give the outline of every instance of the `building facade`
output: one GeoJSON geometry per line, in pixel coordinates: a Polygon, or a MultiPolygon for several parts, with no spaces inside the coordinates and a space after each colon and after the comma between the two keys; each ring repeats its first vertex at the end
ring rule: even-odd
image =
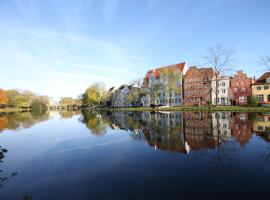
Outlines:
{"type": "Polygon", "coordinates": [[[230,92],[230,100],[232,105],[238,105],[243,106],[248,105],[248,99],[251,97],[252,93],[251,89],[252,79],[248,77],[247,76],[243,71],[238,71],[231,79],[229,94],[230,92]]]}
{"type": "Polygon", "coordinates": [[[212,85],[213,69],[211,68],[204,68],[190,67],[187,71],[184,77],[184,104],[187,106],[207,106],[210,101],[211,101],[212,97],[211,91],[212,85]]]}
{"type": "Polygon", "coordinates": [[[212,84],[212,104],[214,105],[218,104],[216,105],[231,105],[229,93],[230,87],[230,77],[223,77],[218,79],[218,88],[216,85],[216,81],[217,80],[213,79],[212,84]],[[217,93],[217,97],[216,99],[216,95],[217,93]],[[217,101],[216,100],[217,98],[217,101]]]}
{"type": "Polygon", "coordinates": [[[123,85],[119,87],[115,92],[113,96],[112,106],[115,107],[131,107],[132,105],[132,104],[128,99],[128,95],[132,88],[132,86],[128,85],[123,85]]]}
{"type": "Polygon", "coordinates": [[[181,106],[183,98],[182,89],[183,71],[187,63],[180,63],[176,64],[167,66],[148,71],[144,79],[143,86],[143,94],[141,100],[141,102],[144,107],[148,107],[152,105],[173,106],[181,106]]]}
{"type": "Polygon", "coordinates": [[[270,72],[266,72],[258,79],[252,84],[252,95],[256,97],[257,101],[259,104],[263,104],[267,105],[270,104],[270,72]]]}

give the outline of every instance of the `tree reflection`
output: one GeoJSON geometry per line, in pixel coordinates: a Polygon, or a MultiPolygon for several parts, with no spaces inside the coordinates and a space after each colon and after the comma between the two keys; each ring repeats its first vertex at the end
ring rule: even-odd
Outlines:
{"type": "Polygon", "coordinates": [[[91,130],[91,133],[95,135],[100,136],[104,135],[106,133],[106,129],[107,125],[106,120],[102,117],[100,113],[93,111],[83,111],[82,115],[83,114],[81,119],[79,120],[86,124],[86,127],[91,130]]]}
{"type": "MultiPolygon", "coordinates": [[[[2,187],[4,183],[9,181],[11,179],[19,173],[15,172],[14,172],[9,175],[10,176],[2,175],[1,173],[3,172],[0,168],[0,183],[0,187],[2,187]]],[[[0,146],[0,163],[3,163],[3,159],[5,158],[5,154],[8,152],[7,149],[5,149],[0,146]]]]}
{"type": "Polygon", "coordinates": [[[72,118],[72,117],[81,113],[80,111],[69,111],[63,110],[65,111],[59,111],[59,113],[61,117],[61,118],[66,119],[72,118]]]}
{"type": "Polygon", "coordinates": [[[33,126],[35,124],[39,122],[44,121],[49,119],[49,113],[47,112],[40,113],[24,112],[16,112],[12,113],[0,113],[0,132],[4,130],[5,129],[12,130],[16,130],[22,128],[29,128],[33,126]]]}

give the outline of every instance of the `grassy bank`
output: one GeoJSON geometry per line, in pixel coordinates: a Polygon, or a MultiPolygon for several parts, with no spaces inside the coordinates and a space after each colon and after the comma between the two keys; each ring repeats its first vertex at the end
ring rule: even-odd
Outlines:
{"type": "Polygon", "coordinates": [[[258,107],[248,107],[230,106],[221,106],[213,107],[209,109],[208,107],[190,107],[182,106],[180,107],[170,107],[158,108],[154,109],[149,107],[145,107],[127,108],[100,108],[97,110],[104,110],[123,111],[209,111],[213,112],[218,111],[240,112],[270,112],[270,108],[258,107]]]}
{"type": "Polygon", "coordinates": [[[31,111],[31,109],[27,109],[15,108],[6,108],[4,109],[0,108],[0,113],[4,113],[15,112],[30,111],[31,111]]]}

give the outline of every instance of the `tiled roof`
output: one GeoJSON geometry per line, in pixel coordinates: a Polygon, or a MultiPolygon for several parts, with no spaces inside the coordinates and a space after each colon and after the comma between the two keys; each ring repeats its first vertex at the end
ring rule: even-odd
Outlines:
{"type": "Polygon", "coordinates": [[[265,73],[253,83],[253,85],[257,85],[264,84],[266,83],[266,79],[269,78],[270,78],[270,72],[267,72],[265,73]]]}
{"type": "Polygon", "coordinates": [[[150,70],[146,73],[144,80],[144,84],[143,84],[144,86],[148,84],[149,78],[152,73],[156,78],[161,74],[165,72],[173,72],[179,69],[179,70],[183,72],[185,66],[185,62],[182,63],[180,63],[171,65],[158,68],[150,70]]]}

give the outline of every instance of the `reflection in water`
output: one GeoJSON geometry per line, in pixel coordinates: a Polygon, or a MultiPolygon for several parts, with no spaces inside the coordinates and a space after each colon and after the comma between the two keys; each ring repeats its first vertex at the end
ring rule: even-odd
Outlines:
{"type": "MultiPolygon", "coordinates": [[[[2,175],[2,171],[3,172],[1,168],[0,169],[0,187],[2,187],[4,183],[9,181],[12,177],[16,176],[18,173],[16,172],[11,173],[10,176],[8,176],[2,175]]],[[[5,157],[5,155],[8,151],[0,146],[0,166],[2,162],[3,164],[3,160],[5,157]]]]}
{"type": "Polygon", "coordinates": [[[15,130],[23,128],[29,128],[33,126],[35,124],[39,122],[48,120],[49,118],[49,113],[47,112],[43,113],[29,112],[15,112],[13,113],[0,113],[0,132],[4,130],[4,129],[15,130]]]}
{"type": "Polygon", "coordinates": [[[76,115],[81,114],[81,111],[72,111],[62,110],[64,111],[59,111],[59,113],[61,117],[61,118],[66,119],[72,118],[72,117],[76,115]]]}
{"type": "Polygon", "coordinates": [[[118,111],[112,112],[93,112],[85,111],[80,120],[86,124],[93,134],[98,135],[104,135],[109,125],[113,129],[120,129],[130,131],[131,137],[137,140],[146,140],[149,145],[162,150],[175,151],[184,153],[188,153],[190,149],[196,151],[206,149],[217,149],[219,154],[222,150],[222,145],[234,139],[241,147],[248,143],[252,136],[253,130],[253,126],[255,132],[267,140],[270,140],[270,134],[267,133],[270,131],[270,116],[261,114],[247,113],[240,113],[218,112],[214,113],[202,112],[122,112],[118,111]]]}

